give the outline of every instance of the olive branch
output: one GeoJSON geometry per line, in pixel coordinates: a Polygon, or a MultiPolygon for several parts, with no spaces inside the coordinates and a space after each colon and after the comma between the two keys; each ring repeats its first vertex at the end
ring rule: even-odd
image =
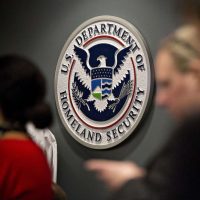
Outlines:
{"type": "Polygon", "coordinates": [[[86,106],[87,106],[88,110],[90,111],[89,105],[88,104],[85,99],[81,98],[83,97],[83,92],[79,91],[78,86],[76,86],[76,83],[72,83],[72,96],[73,96],[76,103],[78,107],[79,110],[81,107],[81,105],[86,106]]]}
{"type": "Polygon", "coordinates": [[[119,95],[115,100],[115,102],[109,106],[109,109],[113,110],[114,113],[117,106],[121,100],[122,99],[127,96],[129,96],[132,92],[133,81],[131,80],[132,81],[128,81],[127,84],[123,83],[123,85],[119,95]]]}

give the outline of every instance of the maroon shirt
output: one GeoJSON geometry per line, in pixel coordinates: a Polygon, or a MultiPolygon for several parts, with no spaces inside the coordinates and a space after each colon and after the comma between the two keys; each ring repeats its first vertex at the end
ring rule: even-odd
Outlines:
{"type": "Polygon", "coordinates": [[[0,200],[12,200],[16,199],[23,200],[52,200],[51,179],[51,173],[45,157],[43,153],[39,147],[35,143],[30,140],[4,139],[6,140],[0,140],[0,200]]]}

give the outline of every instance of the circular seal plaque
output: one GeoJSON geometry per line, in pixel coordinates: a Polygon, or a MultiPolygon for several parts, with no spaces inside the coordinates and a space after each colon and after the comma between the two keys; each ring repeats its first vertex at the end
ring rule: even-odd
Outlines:
{"type": "Polygon", "coordinates": [[[153,72],[147,48],[141,35],[133,25],[123,19],[111,16],[100,16],[91,19],[80,25],[71,35],[65,44],[58,61],[55,76],[55,97],[60,117],[68,133],[81,144],[94,149],[104,149],[112,147],[120,143],[133,133],[146,112],[152,99],[153,82],[153,72]]]}

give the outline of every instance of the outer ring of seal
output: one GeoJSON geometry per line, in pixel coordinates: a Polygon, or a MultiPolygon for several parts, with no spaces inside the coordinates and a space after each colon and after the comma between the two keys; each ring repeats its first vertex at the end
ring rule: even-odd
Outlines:
{"type": "Polygon", "coordinates": [[[62,122],[68,133],[77,141],[81,144],[87,147],[94,149],[107,149],[115,146],[119,144],[132,134],[133,132],[143,120],[150,110],[150,105],[152,105],[153,98],[155,89],[155,76],[151,54],[148,46],[143,37],[136,27],[129,22],[121,18],[113,16],[105,15],[101,15],[103,16],[98,16],[90,19],[81,24],[81,25],[74,30],[67,40],[62,50],[58,60],[55,73],[54,84],[54,88],[56,104],[59,115],[62,122]],[[76,35],[90,24],[97,22],[100,22],[105,20],[107,20],[111,22],[115,22],[121,24],[133,33],[134,35],[137,39],[142,48],[145,57],[147,62],[146,64],[150,69],[151,74],[148,74],[149,83],[147,89],[147,96],[143,104],[144,109],[143,110],[138,117],[136,122],[129,132],[130,133],[123,136],[123,137],[112,143],[101,145],[95,144],[91,144],[87,143],[80,139],[73,133],[71,131],[63,118],[62,113],[60,109],[59,101],[57,97],[57,88],[58,76],[63,57],[65,54],[67,48],[76,35]]]}

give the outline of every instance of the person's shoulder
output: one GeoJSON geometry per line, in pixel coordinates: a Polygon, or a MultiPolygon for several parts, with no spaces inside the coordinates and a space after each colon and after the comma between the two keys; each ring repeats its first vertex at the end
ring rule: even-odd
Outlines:
{"type": "Polygon", "coordinates": [[[187,139],[200,139],[200,133],[199,135],[200,125],[200,112],[196,112],[198,113],[194,113],[191,115],[189,115],[185,118],[177,129],[177,133],[181,135],[181,136],[186,138],[187,139]]]}
{"type": "Polygon", "coordinates": [[[200,113],[194,113],[193,115],[187,116],[177,128],[174,134],[175,134],[175,137],[173,139],[174,148],[173,149],[176,153],[173,154],[177,155],[183,158],[183,160],[189,159],[193,160],[196,156],[198,159],[200,152],[200,127],[200,113]]]}
{"type": "Polygon", "coordinates": [[[0,146],[3,148],[9,148],[11,146],[14,148],[18,148],[26,146],[31,144],[33,142],[29,139],[17,139],[13,138],[11,139],[0,139],[0,144],[1,144],[0,146]]]}
{"type": "Polygon", "coordinates": [[[29,155],[35,152],[40,153],[42,153],[41,149],[30,139],[18,140],[20,139],[6,139],[4,140],[0,140],[0,146],[1,152],[5,154],[6,153],[12,155],[18,154],[23,155],[29,155]]]}

